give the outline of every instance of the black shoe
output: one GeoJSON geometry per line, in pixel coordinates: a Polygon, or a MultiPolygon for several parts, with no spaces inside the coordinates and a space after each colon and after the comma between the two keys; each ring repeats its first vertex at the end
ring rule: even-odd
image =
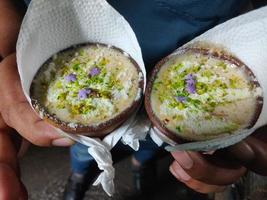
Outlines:
{"type": "Polygon", "coordinates": [[[72,173],[68,180],[67,184],[65,187],[64,193],[63,196],[63,200],[81,200],[84,198],[85,194],[89,187],[93,182],[97,176],[100,172],[100,171],[97,167],[93,169],[90,169],[87,174],[72,173]]]}
{"type": "Polygon", "coordinates": [[[72,173],[68,180],[63,196],[63,200],[82,200],[88,188],[90,183],[87,180],[87,179],[86,175],[76,173],[72,173]]]}
{"type": "Polygon", "coordinates": [[[138,196],[138,199],[150,199],[157,184],[157,180],[156,163],[154,162],[149,162],[149,163],[138,166],[138,167],[133,165],[132,168],[134,185],[135,195],[135,197],[138,196]]]}

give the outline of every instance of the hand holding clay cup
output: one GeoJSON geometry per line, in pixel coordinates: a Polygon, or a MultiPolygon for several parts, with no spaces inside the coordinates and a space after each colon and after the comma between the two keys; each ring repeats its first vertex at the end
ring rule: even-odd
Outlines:
{"type": "Polygon", "coordinates": [[[89,44],[77,45],[62,51],[58,53],[44,63],[36,74],[31,85],[30,94],[33,107],[45,121],[55,126],[68,133],[81,134],[93,137],[103,137],[110,133],[127,119],[132,113],[138,109],[141,99],[143,91],[143,75],[137,63],[125,52],[115,47],[102,44],[91,43],[89,44]]]}
{"type": "MultiPolygon", "coordinates": [[[[145,104],[149,117],[161,136],[166,142],[170,141],[176,143],[191,143],[199,141],[208,141],[215,138],[221,139],[223,144],[224,137],[228,135],[233,135],[237,132],[253,127],[259,116],[262,109],[262,90],[258,81],[250,69],[236,57],[216,48],[211,49],[207,48],[192,46],[185,48],[181,48],[157,64],[148,83],[145,98],[145,104]]],[[[245,174],[248,169],[260,174],[266,175],[267,160],[266,157],[267,140],[263,133],[267,127],[263,127],[244,140],[230,147],[217,151],[211,155],[192,151],[175,151],[171,153],[175,160],[170,167],[171,173],[179,180],[191,188],[201,193],[218,192],[222,191],[226,185],[232,184],[245,174]]]]}
{"type": "Polygon", "coordinates": [[[150,119],[159,132],[176,143],[184,143],[190,141],[204,141],[216,138],[222,138],[228,135],[232,135],[240,131],[253,127],[258,118],[262,108],[262,90],[256,78],[250,69],[237,58],[222,50],[215,48],[209,48],[194,46],[178,49],[178,50],[158,63],[154,69],[151,77],[148,83],[145,98],[145,105],[150,119]]]}
{"type": "MultiPolygon", "coordinates": [[[[262,8],[237,17],[217,26],[196,38],[187,45],[187,47],[198,47],[198,51],[202,52],[206,49],[206,55],[212,55],[216,58],[227,63],[232,63],[234,72],[237,77],[247,81],[244,82],[246,87],[239,87],[239,83],[236,79],[232,80],[222,75],[225,73],[219,73],[220,77],[225,77],[228,82],[227,87],[217,81],[218,87],[215,83],[215,89],[222,87],[221,91],[226,89],[230,92],[234,87],[238,86],[237,89],[246,90],[238,95],[237,91],[229,94],[233,97],[233,102],[239,100],[235,97],[241,97],[247,95],[247,100],[244,99],[242,104],[233,106],[231,111],[231,105],[226,101],[222,108],[223,114],[228,114],[225,121],[219,119],[217,123],[212,124],[209,127],[208,118],[213,119],[214,115],[208,116],[215,113],[219,105],[212,103],[210,112],[201,112],[205,114],[202,118],[197,115],[198,112],[190,112],[191,116],[196,117],[196,120],[192,122],[191,130],[195,130],[194,125],[198,124],[197,119],[199,120],[201,129],[197,129],[197,131],[185,131],[183,126],[177,127],[177,130],[170,130],[164,122],[164,118],[161,120],[152,109],[151,102],[152,87],[159,71],[167,60],[176,54],[183,54],[181,48],[176,52],[158,64],[152,75],[152,81],[150,81],[146,95],[145,101],[150,118],[154,125],[155,133],[160,135],[163,141],[171,143],[175,145],[172,154],[175,160],[170,167],[170,171],[177,179],[196,191],[204,193],[221,191],[225,186],[233,183],[243,176],[248,169],[263,175],[267,175],[267,151],[266,126],[267,122],[266,113],[266,92],[267,87],[266,74],[266,44],[267,40],[266,33],[266,29],[267,25],[266,20],[267,7],[262,8]],[[197,43],[207,43],[222,47],[224,51],[219,48],[199,48],[205,46],[193,46],[197,43]],[[208,150],[216,150],[212,155],[200,153],[195,151],[206,151],[208,150]],[[224,127],[220,125],[236,123],[239,127],[232,126],[224,127]],[[227,147],[229,148],[217,150],[216,149],[227,147]],[[216,128],[217,132],[210,132],[216,128]],[[237,127],[240,131],[234,131],[237,127]],[[250,114],[245,112],[251,110],[250,114]]],[[[199,73],[191,72],[191,74],[197,76],[189,76],[176,86],[181,85],[190,92],[196,92],[195,95],[201,95],[204,88],[204,95],[214,88],[213,86],[207,88],[203,85],[197,84],[199,80],[199,73]]],[[[180,113],[185,103],[192,100],[192,94],[177,96],[177,93],[171,97],[178,100],[180,113]]],[[[213,94],[209,102],[214,102],[219,95],[219,101],[224,100],[223,95],[224,93],[219,90],[213,94]]],[[[203,98],[198,98],[196,104],[200,101],[202,106],[203,98]]],[[[180,119],[178,125],[186,120],[180,119]]],[[[207,79],[209,80],[210,73],[207,73],[207,79]]],[[[217,69],[210,72],[217,73],[217,69]]],[[[170,117],[173,112],[168,112],[170,117]]],[[[169,78],[169,81],[176,80],[169,78]]],[[[173,111],[173,109],[168,109],[168,111],[173,111]]],[[[185,49],[183,51],[189,51],[185,49]]]]}
{"type": "Polygon", "coordinates": [[[96,161],[102,171],[94,185],[102,184],[104,190],[109,195],[114,194],[114,185],[113,181],[115,174],[110,151],[121,139],[131,146],[138,147],[139,135],[133,134],[127,138],[128,130],[132,130],[132,126],[136,116],[137,109],[142,96],[143,88],[146,82],[145,77],[146,73],[140,47],[133,31],[127,21],[105,0],[99,0],[89,1],[85,0],[77,1],[66,0],[62,1],[46,0],[31,1],[23,21],[17,45],[17,57],[18,69],[24,94],[30,104],[40,117],[57,128],[56,131],[65,136],[88,147],[88,152],[96,161]],[[137,62],[137,66],[130,56],[137,62]],[[115,47],[122,49],[124,51],[119,50],[115,47]]]}

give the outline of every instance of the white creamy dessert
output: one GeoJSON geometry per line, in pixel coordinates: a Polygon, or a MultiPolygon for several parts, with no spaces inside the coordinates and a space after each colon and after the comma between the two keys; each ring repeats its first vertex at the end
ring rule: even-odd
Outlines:
{"type": "Polygon", "coordinates": [[[250,76],[244,65],[242,68],[225,59],[216,58],[216,57],[199,53],[193,53],[189,51],[184,53],[170,56],[168,60],[161,66],[153,83],[151,90],[150,102],[153,113],[168,130],[180,137],[187,140],[204,140],[213,138],[227,134],[232,134],[237,131],[251,126],[259,107],[258,103],[258,99],[262,94],[261,88],[255,84],[254,76],[250,76]]]}
{"type": "Polygon", "coordinates": [[[142,92],[139,86],[140,79],[142,79],[142,74],[133,62],[128,55],[117,49],[98,44],[99,45],[86,45],[74,47],[54,55],[53,58],[44,64],[35,77],[31,89],[31,98],[38,101],[38,103],[46,109],[49,113],[68,125],[70,128],[74,128],[78,125],[88,126],[97,125],[105,122],[117,116],[128,108],[136,101],[140,98],[142,92]]]}

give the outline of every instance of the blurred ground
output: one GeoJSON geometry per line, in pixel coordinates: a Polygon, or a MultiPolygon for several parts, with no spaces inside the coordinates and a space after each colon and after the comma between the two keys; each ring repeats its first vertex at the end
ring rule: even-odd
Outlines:
{"type": "MultiPolygon", "coordinates": [[[[28,189],[30,200],[56,200],[61,199],[65,184],[69,174],[69,164],[68,149],[64,148],[43,148],[31,147],[25,156],[21,161],[21,169],[23,181],[28,189]]],[[[169,174],[168,167],[171,160],[170,158],[165,158],[158,161],[158,166],[159,180],[161,187],[159,188],[155,188],[153,199],[158,200],[207,200],[207,197],[190,191],[177,181],[169,174]]],[[[114,197],[110,198],[104,193],[101,187],[92,187],[87,193],[85,200],[123,200],[130,196],[133,194],[132,179],[131,173],[130,160],[127,159],[115,165],[116,171],[115,185],[116,191],[114,197]]]]}

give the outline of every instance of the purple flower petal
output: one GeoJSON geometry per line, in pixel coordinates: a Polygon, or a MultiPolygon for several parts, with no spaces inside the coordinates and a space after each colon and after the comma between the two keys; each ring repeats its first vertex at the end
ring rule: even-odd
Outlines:
{"type": "Polygon", "coordinates": [[[181,96],[177,96],[175,97],[174,97],[177,102],[184,103],[187,99],[187,97],[181,96]]]}
{"type": "Polygon", "coordinates": [[[86,99],[88,96],[89,93],[90,95],[91,91],[90,89],[82,89],[80,90],[79,90],[78,94],[78,98],[81,99],[86,99]]]}
{"type": "Polygon", "coordinates": [[[76,81],[76,75],[72,73],[70,74],[65,76],[64,78],[67,83],[76,81]]]}
{"type": "Polygon", "coordinates": [[[195,94],[196,92],[195,84],[186,84],[186,91],[190,94],[195,94]]]}
{"type": "Polygon", "coordinates": [[[193,79],[186,79],[186,83],[189,84],[195,84],[195,80],[193,79]]]}
{"type": "Polygon", "coordinates": [[[186,80],[190,80],[191,78],[191,80],[195,78],[193,74],[187,74],[185,78],[186,80]]]}
{"type": "Polygon", "coordinates": [[[94,67],[90,70],[89,75],[91,76],[95,76],[99,74],[100,73],[100,69],[96,67],[94,67]]]}
{"type": "Polygon", "coordinates": [[[186,90],[189,94],[193,94],[196,93],[196,85],[195,87],[196,83],[195,76],[192,74],[188,74],[185,78],[186,86],[186,90]]]}

